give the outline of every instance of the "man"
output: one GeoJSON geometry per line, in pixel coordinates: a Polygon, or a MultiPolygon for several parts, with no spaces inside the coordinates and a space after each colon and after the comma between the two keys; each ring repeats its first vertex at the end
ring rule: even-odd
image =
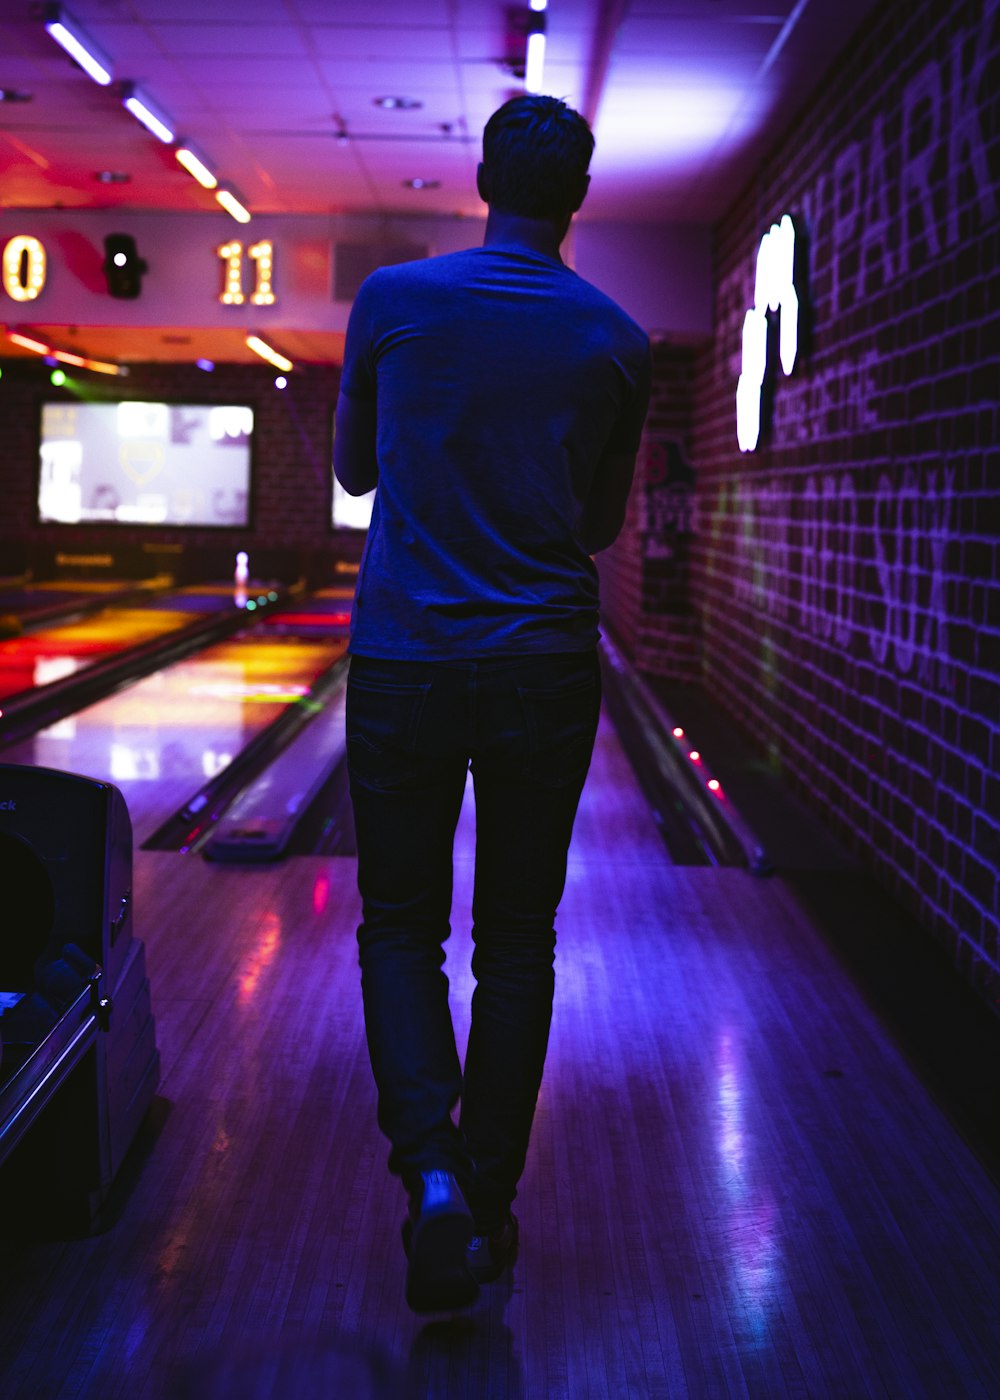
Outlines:
{"type": "Polygon", "coordinates": [[[523,96],[504,104],[487,123],[477,184],[489,212],[483,247],[375,271],[363,284],[351,312],[337,415],[335,475],[352,495],[379,486],[354,599],[347,719],[348,761],[357,835],[363,921],[358,932],[367,1039],[378,1093],[378,1122],[391,1143],[389,1166],[409,1191],[407,1299],[418,1313],[465,1306],[515,1258],[518,1225],[510,1210],[523,1167],[547,1045],[553,995],[554,917],[564,887],[569,838],[594,743],[600,700],[595,552],[611,544],[621,528],[649,393],[649,339],[615,304],[564,266],[558,249],[588,189],[593,137],[584,119],[554,97],[523,96]],[[453,839],[470,765],[477,799],[472,1023],[463,1077],[455,1044],[443,965],[452,893],[453,839]]]}

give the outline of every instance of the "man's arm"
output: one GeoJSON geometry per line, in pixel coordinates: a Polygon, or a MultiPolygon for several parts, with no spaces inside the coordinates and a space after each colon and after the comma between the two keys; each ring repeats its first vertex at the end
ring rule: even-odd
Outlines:
{"type": "Polygon", "coordinates": [[[341,486],[352,496],[360,496],[377,487],[378,471],[376,451],[376,404],[374,400],[353,398],[341,392],[337,400],[334,446],[334,471],[341,486]]]}
{"type": "Polygon", "coordinates": [[[618,536],[624,524],[628,497],[633,480],[641,434],[648,410],[651,390],[652,370],[651,349],[646,336],[643,354],[635,369],[631,395],[621,412],[617,427],[598,464],[590,492],[584,506],[581,527],[581,542],[590,553],[596,553],[610,546],[618,536]]]}
{"type": "Polygon", "coordinates": [[[599,463],[591,490],[584,507],[581,529],[581,542],[589,553],[595,553],[610,546],[620,533],[625,520],[627,501],[634,474],[636,453],[614,453],[608,455],[599,463]]]}

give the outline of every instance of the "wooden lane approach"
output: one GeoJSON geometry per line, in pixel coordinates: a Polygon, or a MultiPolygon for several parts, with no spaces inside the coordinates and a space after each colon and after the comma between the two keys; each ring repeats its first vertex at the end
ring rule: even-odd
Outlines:
{"type": "MultiPolygon", "coordinates": [[[[355,934],[359,911],[353,859],[302,857],[258,868],[233,868],[163,852],[136,851],[136,914],[155,988],[167,1114],[115,1228],[98,1238],[30,1251],[0,1307],[0,1392],[6,1400],[127,1400],[363,1394],[320,1382],[341,1346],[367,1347],[407,1374],[391,1395],[561,1400],[766,1398],[990,1400],[998,1392],[1000,1203],[994,1186],[905,1059],[782,875],[760,881],[743,868],[672,865],[611,725],[604,721],[579,813],[559,917],[553,1029],[525,1176],[516,1202],[522,1249],[512,1276],[485,1289],[467,1319],[427,1324],[407,1312],[399,1231],[406,1198],[387,1170],[365,1040],[355,934]],[[300,1367],[283,1392],[265,1383],[296,1364],[300,1367]],[[185,1367],[198,1384],[175,1385],[185,1367]]],[[[468,1032],[473,844],[471,801],[458,824],[454,910],[446,964],[460,1050],[468,1032]]]]}

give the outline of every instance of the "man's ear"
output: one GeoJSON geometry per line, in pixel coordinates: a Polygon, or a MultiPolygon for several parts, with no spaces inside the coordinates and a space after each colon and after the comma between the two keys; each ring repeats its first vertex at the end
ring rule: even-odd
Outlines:
{"type": "Polygon", "coordinates": [[[590,182],[590,174],[583,177],[579,190],[578,197],[572,205],[571,213],[575,213],[580,209],[588,191],[590,182]]]}
{"type": "Polygon", "coordinates": [[[476,178],[477,190],[480,197],[486,205],[490,203],[491,181],[487,170],[483,162],[478,162],[476,178]]]}

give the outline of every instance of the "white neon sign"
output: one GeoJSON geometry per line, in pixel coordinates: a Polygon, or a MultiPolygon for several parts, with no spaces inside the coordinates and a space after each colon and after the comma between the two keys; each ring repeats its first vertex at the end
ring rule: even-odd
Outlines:
{"type": "Polygon", "coordinates": [[[738,444],[742,452],[755,450],[759,439],[762,391],[767,368],[767,310],[779,313],[779,357],[784,375],[790,375],[794,366],[798,347],[799,301],[794,284],[795,232],[791,217],[786,213],[778,224],[773,224],[761,241],[757,256],[754,299],[754,306],[746,312],[743,328],[741,373],[738,381],[736,399],[738,444]]]}

